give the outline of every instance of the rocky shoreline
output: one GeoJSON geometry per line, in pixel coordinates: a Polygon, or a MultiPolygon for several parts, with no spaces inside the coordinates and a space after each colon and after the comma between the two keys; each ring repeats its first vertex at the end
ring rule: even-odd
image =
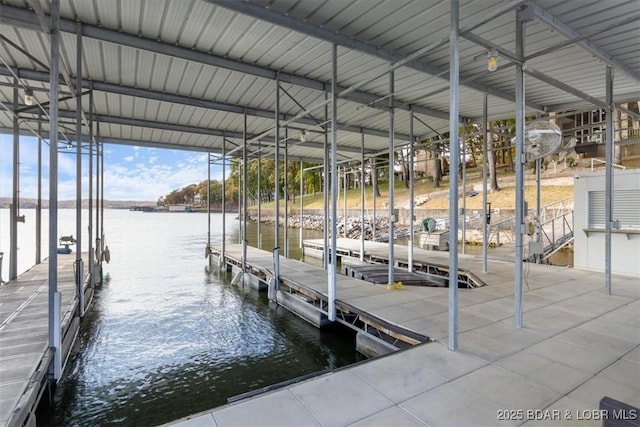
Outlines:
{"type": "MultiPolygon", "coordinates": [[[[345,223],[344,217],[338,217],[336,228],[338,236],[356,239],[360,238],[362,231],[362,217],[348,216],[345,223]]],[[[320,215],[290,215],[287,222],[290,228],[299,228],[322,231],[324,227],[324,217],[320,215]]],[[[374,224],[373,218],[364,218],[364,231],[365,239],[370,240],[388,235],[389,230],[388,217],[376,217],[374,224]]],[[[283,218],[280,218],[280,225],[284,226],[285,222],[283,218]]],[[[257,221],[257,218],[252,216],[250,220],[257,221]]],[[[273,221],[262,221],[271,223],[273,221]]],[[[396,227],[396,234],[398,231],[398,227],[396,227]]]]}

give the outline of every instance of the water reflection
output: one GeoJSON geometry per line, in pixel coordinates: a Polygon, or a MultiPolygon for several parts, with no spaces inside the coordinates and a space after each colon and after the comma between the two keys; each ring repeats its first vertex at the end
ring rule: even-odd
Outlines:
{"type": "MultiPolygon", "coordinates": [[[[231,285],[229,275],[215,271],[205,272],[203,251],[206,240],[206,215],[190,214],[147,214],[124,211],[108,212],[104,222],[112,227],[108,238],[113,260],[106,268],[110,279],[97,293],[92,308],[83,321],[78,343],[65,376],[56,390],[52,414],[49,418],[39,413],[38,422],[42,425],[155,425],[224,404],[229,397],[325,369],[343,366],[361,359],[355,350],[354,334],[346,329],[320,331],[283,309],[270,305],[266,296],[248,288],[231,285]]],[[[237,225],[231,218],[226,224],[237,225]]]]}

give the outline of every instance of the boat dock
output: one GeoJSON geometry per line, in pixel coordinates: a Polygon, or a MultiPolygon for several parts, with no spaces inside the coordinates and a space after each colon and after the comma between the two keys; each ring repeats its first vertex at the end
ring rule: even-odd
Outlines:
{"type": "MultiPolygon", "coordinates": [[[[185,426],[286,425],[337,426],[409,425],[414,426],[492,426],[603,425],[603,417],[638,421],[638,411],[599,412],[600,401],[606,396],[639,408],[640,401],[640,277],[612,276],[612,295],[604,294],[604,274],[548,265],[527,264],[524,294],[524,328],[514,327],[514,263],[491,260],[487,274],[481,272],[482,259],[478,256],[460,255],[460,268],[481,279],[485,286],[459,290],[459,352],[448,351],[448,289],[443,287],[415,286],[393,289],[345,276],[338,276],[336,303],[419,336],[429,337],[432,342],[414,343],[389,354],[283,387],[176,421],[174,425],[185,426]]],[[[321,268],[282,258],[280,273],[280,287],[291,281],[306,286],[312,295],[327,295],[327,273],[321,268]]],[[[273,268],[273,258],[270,252],[247,248],[247,270],[259,270],[267,282],[273,268]]],[[[448,254],[415,249],[414,262],[429,265],[447,265],[448,254]]],[[[225,266],[238,265],[242,251],[241,245],[228,245],[224,255],[225,266]]],[[[378,258],[386,244],[366,242],[365,251],[378,258]]],[[[338,239],[339,251],[349,251],[361,242],[338,239]]],[[[394,250],[399,264],[406,263],[406,247],[397,245],[394,250]]]]}
{"type": "MultiPolygon", "coordinates": [[[[36,425],[34,413],[41,398],[47,389],[49,381],[49,371],[53,361],[53,351],[49,348],[48,333],[48,274],[49,264],[46,260],[21,274],[17,279],[0,287],[0,426],[36,425]]],[[[74,265],[76,254],[58,254],[58,275],[57,288],[61,296],[60,314],[61,324],[62,362],[63,367],[68,358],[80,326],[80,321],[76,314],[79,302],[76,293],[74,265]]],[[[86,306],[88,307],[94,291],[85,279],[84,286],[86,306]]]]}

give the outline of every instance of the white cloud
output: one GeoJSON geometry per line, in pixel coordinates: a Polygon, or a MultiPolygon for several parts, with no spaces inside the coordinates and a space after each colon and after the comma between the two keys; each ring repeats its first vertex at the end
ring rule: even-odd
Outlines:
{"type": "Polygon", "coordinates": [[[202,181],[206,174],[206,169],[193,167],[176,168],[166,165],[152,165],[148,167],[140,167],[130,170],[124,170],[120,168],[105,168],[105,198],[113,200],[156,200],[160,197],[164,196],[173,190],[194,183],[202,181]]]}
{"type": "MultiPolygon", "coordinates": [[[[104,169],[104,182],[105,198],[112,200],[149,200],[154,201],[175,189],[205,180],[207,176],[207,153],[197,153],[172,150],[152,149],[136,147],[112,146],[106,145],[105,150],[104,169]]],[[[37,139],[21,139],[20,148],[20,161],[21,165],[20,182],[20,193],[22,198],[35,198],[37,194],[37,139]]],[[[76,199],[76,156],[69,153],[59,153],[58,158],[58,200],[76,199]]],[[[10,136],[2,135],[0,139],[0,197],[11,197],[12,189],[12,141],[10,136]]],[[[49,146],[43,143],[42,158],[42,199],[49,199],[49,146]]],[[[82,198],[88,197],[88,158],[84,155],[82,167],[82,198]]],[[[221,179],[220,166],[212,166],[212,179],[221,179]]],[[[93,168],[94,182],[96,170],[93,168]]]]}

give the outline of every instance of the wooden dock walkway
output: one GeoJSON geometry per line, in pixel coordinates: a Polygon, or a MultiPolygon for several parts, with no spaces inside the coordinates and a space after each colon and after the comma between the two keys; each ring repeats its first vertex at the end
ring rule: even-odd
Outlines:
{"type": "MultiPolygon", "coordinates": [[[[53,359],[53,352],[49,349],[48,334],[48,261],[45,260],[19,276],[16,280],[10,282],[0,287],[0,426],[20,426],[31,421],[35,426],[35,418],[33,414],[49,380],[49,367],[53,359]]],[[[58,290],[61,294],[61,315],[63,358],[63,365],[68,356],[79,329],[79,318],[75,316],[78,303],[76,296],[74,267],[75,253],[66,255],[58,254],[58,290]]],[[[93,291],[85,282],[85,295],[88,303],[93,291]]]]}
{"type": "MultiPolygon", "coordinates": [[[[414,286],[396,290],[350,278],[348,286],[338,286],[336,298],[360,311],[432,338],[435,342],[418,345],[378,358],[180,420],[176,426],[290,425],[333,426],[365,425],[454,426],[493,426],[602,425],[602,413],[598,411],[600,400],[606,395],[640,408],[640,278],[615,276],[612,281],[613,295],[604,294],[604,274],[570,268],[531,264],[527,266],[524,300],[524,328],[514,327],[514,263],[491,260],[488,273],[481,273],[481,256],[460,255],[460,265],[480,277],[487,286],[459,290],[459,352],[447,350],[448,328],[448,288],[414,286]]],[[[290,270],[288,260],[280,270],[283,281],[294,275],[318,292],[327,292],[327,272],[308,265],[290,270]]],[[[416,250],[415,259],[447,264],[448,254],[416,250]]],[[[246,262],[253,266],[255,254],[271,270],[273,261],[271,253],[250,249],[246,262]]],[[[227,257],[239,257],[241,245],[228,245],[227,257]]],[[[407,248],[397,245],[394,251],[400,260],[407,248]]],[[[347,250],[350,243],[341,239],[337,244],[347,250]]],[[[385,244],[378,248],[367,245],[367,250],[384,250],[385,244]]]]}

